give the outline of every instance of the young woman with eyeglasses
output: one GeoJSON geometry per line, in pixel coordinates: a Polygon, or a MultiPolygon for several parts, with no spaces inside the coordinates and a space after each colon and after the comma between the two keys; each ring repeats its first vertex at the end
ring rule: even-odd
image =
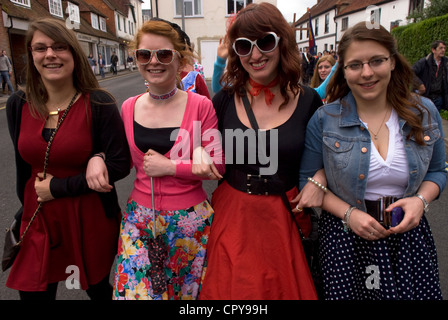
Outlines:
{"type": "Polygon", "coordinates": [[[199,94],[180,90],[180,72],[188,61],[192,52],[186,48],[175,29],[166,22],[153,20],[145,23],[135,37],[135,58],[139,72],[149,84],[148,92],[130,98],[123,103],[121,112],[131,153],[133,166],[136,171],[136,178],[122,219],[114,285],[114,299],[197,299],[205,270],[206,249],[213,213],[202,185],[204,179],[219,179],[224,171],[224,161],[219,136],[214,135],[215,140],[205,135],[217,129],[217,119],[211,100],[199,94]],[[203,150],[208,161],[201,161],[203,150]]]}
{"type": "Polygon", "coordinates": [[[109,282],[109,274],[115,258],[120,218],[120,209],[115,188],[106,193],[93,192],[89,187],[91,183],[96,184],[100,178],[108,183],[109,188],[113,188],[114,182],[125,177],[130,171],[130,155],[123,125],[114,98],[108,93],[100,88],[74,32],[68,29],[62,21],[48,18],[31,22],[26,36],[27,56],[27,71],[25,91],[17,91],[7,102],[7,116],[9,129],[15,150],[17,177],[17,193],[22,205],[22,213],[16,216],[21,236],[25,231],[40,203],[41,206],[23,239],[20,251],[11,268],[6,285],[19,291],[22,300],[55,300],[58,283],[73,276],[80,289],[86,290],[91,299],[111,300],[112,288],[109,282]],[[86,173],[89,164],[94,165],[97,161],[107,168],[108,173],[89,182],[86,173]],[[48,157],[47,167],[43,164],[47,153],[48,157]]]}
{"type": "Polygon", "coordinates": [[[318,110],[309,122],[300,170],[300,185],[307,183],[307,177],[324,168],[329,189],[324,197],[319,227],[322,274],[326,299],[392,300],[399,299],[414,300],[441,299],[436,249],[429,225],[425,215],[429,203],[439,197],[446,184],[444,135],[439,113],[431,101],[410,92],[413,75],[410,65],[398,51],[395,39],[384,27],[371,29],[363,22],[345,31],[338,46],[338,67],[327,90],[329,104],[318,110]]]}
{"type": "MultiPolygon", "coordinates": [[[[299,232],[282,198],[283,189],[290,200],[298,193],[297,186],[299,173],[296,164],[301,159],[306,124],[322,101],[314,90],[299,85],[301,65],[293,30],[276,7],[268,3],[250,4],[237,14],[227,33],[229,54],[226,70],[223,76],[223,89],[213,97],[213,103],[217,112],[219,128],[223,136],[223,145],[226,151],[226,173],[223,181],[213,194],[212,203],[215,213],[207,251],[207,271],[199,299],[268,299],[316,299],[317,295],[304,253],[299,232]],[[247,97],[260,129],[257,138],[245,110],[243,97],[247,97]],[[267,164],[263,157],[271,158],[271,162],[267,164]]],[[[296,215],[305,234],[310,232],[310,217],[303,213],[296,215]]],[[[321,192],[316,187],[312,191],[321,192]]]]}

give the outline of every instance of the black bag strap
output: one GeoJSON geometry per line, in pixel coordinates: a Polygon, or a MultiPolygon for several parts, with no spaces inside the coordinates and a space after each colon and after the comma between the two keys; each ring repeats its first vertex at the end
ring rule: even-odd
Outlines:
{"type": "MultiPolygon", "coordinates": [[[[243,97],[242,98],[245,110],[249,120],[252,127],[256,132],[256,136],[258,137],[259,127],[249,101],[246,94],[245,93],[243,97]]],[[[300,227],[297,221],[296,221],[294,213],[292,211],[289,200],[286,194],[286,190],[283,189],[281,193],[281,197],[283,201],[285,206],[288,210],[290,214],[298,229],[300,236],[303,241],[304,237],[304,236],[300,227]]],[[[280,178],[276,172],[273,176],[273,178],[277,179],[278,181],[282,182],[280,178]]]]}

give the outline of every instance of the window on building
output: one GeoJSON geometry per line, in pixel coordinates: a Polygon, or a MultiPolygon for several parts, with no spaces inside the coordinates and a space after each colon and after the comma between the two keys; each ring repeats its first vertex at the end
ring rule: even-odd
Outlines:
{"type": "Polygon", "coordinates": [[[303,38],[303,34],[302,33],[303,29],[302,31],[303,27],[303,25],[301,25],[300,28],[300,35],[299,39],[302,40],[303,38]]]}
{"type": "Polygon", "coordinates": [[[106,32],[107,30],[106,23],[106,19],[102,17],[101,18],[100,16],[99,21],[100,30],[106,32]]]}
{"type": "Polygon", "coordinates": [[[325,17],[325,28],[324,33],[329,33],[329,28],[330,18],[330,14],[326,14],[325,17]]]}
{"type": "Polygon", "coordinates": [[[91,24],[94,29],[99,29],[98,18],[97,14],[91,13],[91,24]]]}
{"type": "Polygon", "coordinates": [[[118,30],[121,31],[121,28],[120,17],[117,13],[116,17],[117,25],[118,30]]]}
{"type": "Polygon", "coordinates": [[[78,6],[70,2],[68,2],[67,11],[68,11],[69,19],[74,22],[80,23],[80,19],[79,8],[78,6]]]}
{"type": "Polygon", "coordinates": [[[49,12],[53,15],[60,17],[63,17],[63,13],[62,9],[61,0],[48,0],[49,8],[49,12]]]}
{"type": "Polygon", "coordinates": [[[175,8],[176,16],[182,16],[182,1],[184,4],[184,16],[187,17],[201,16],[202,14],[202,0],[176,0],[175,3],[175,8]]]}
{"type": "Polygon", "coordinates": [[[315,25],[314,36],[318,36],[319,25],[319,21],[317,17],[315,20],[315,25]]]}
{"type": "MultiPolygon", "coordinates": [[[[30,7],[30,0],[11,0],[11,2],[21,5],[28,7],[30,7]]],[[[59,1],[60,3],[60,0],[59,1]]]]}
{"type": "Polygon", "coordinates": [[[348,29],[348,17],[346,17],[342,19],[342,21],[341,30],[345,30],[348,29]]]}
{"type": "Polygon", "coordinates": [[[370,15],[370,19],[372,24],[376,24],[374,23],[380,24],[381,12],[381,8],[377,8],[376,10],[371,10],[370,15]]]}
{"type": "Polygon", "coordinates": [[[123,30],[126,34],[127,31],[126,30],[126,21],[124,16],[123,19],[123,30]]]}
{"type": "Polygon", "coordinates": [[[245,7],[253,2],[252,0],[227,0],[227,15],[235,14],[245,7]]]}
{"type": "Polygon", "coordinates": [[[410,0],[409,7],[409,14],[411,14],[415,11],[422,11],[423,9],[425,0],[410,0]]]}
{"type": "Polygon", "coordinates": [[[390,30],[391,30],[399,26],[401,20],[398,20],[390,22],[390,30]]]}

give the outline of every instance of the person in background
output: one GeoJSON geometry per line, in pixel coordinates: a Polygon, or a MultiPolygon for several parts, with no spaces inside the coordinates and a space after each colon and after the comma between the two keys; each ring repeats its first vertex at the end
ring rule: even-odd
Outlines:
{"type": "Polygon", "coordinates": [[[415,78],[416,91],[420,94],[432,100],[439,111],[443,109],[448,111],[448,59],[445,55],[446,51],[446,43],[441,40],[437,40],[432,43],[431,48],[432,53],[416,62],[412,68],[415,74],[415,78]]]}
{"type": "MultiPolygon", "coordinates": [[[[439,113],[431,101],[410,92],[413,75],[410,65],[398,51],[395,39],[385,28],[372,29],[362,22],[345,31],[338,46],[338,67],[328,87],[328,104],[318,110],[309,121],[306,136],[305,147],[300,167],[300,186],[313,183],[308,180],[319,170],[324,169],[327,183],[319,222],[320,252],[325,299],[370,300],[413,300],[442,299],[436,250],[430,227],[425,215],[431,202],[439,197],[446,185],[444,134],[439,113]]],[[[307,199],[299,196],[296,200],[298,208],[308,207],[307,199]]]]}
{"type": "Polygon", "coordinates": [[[118,69],[117,70],[118,66],[117,68],[118,61],[118,57],[115,52],[114,50],[111,57],[111,67],[113,75],[117,75],[118,69]]]}
{"type": "MultiPolygon", "coordinates": [[[[207,270],[200,296],[201,300],[217,299],[234,300],[259,299],[318,299],[308,266],[298,230],[288,208],[291,204],[283,202],[282,195],[285,191],[286,202],[296,196],[299,173],[296,163],[300,161],[308,119],[322,103],[315,90],[300,85],[301,61],[293,30],[276,7],[270,3],[249,4],[240,11],[229,28],[226,36],[228,40],[228,63],[222,80],[223,88],[212,99],[218,118],[218,127],[222,134],[226,157],[226,173],[223,181],[213,193],[212,204],[215,211],[207,252],[207,270]],[[245,136],[258,139],[245,110],[245,104],[252,109],[261,132],[258,138],[266,140],[257,144],[255,140],[245,143],[245,136]],[[229,136],[227,132],[242,132],[238,137],[229,136]],[[268,148],[272,161],[264,161],[268,148]],[[243,142],[235,142],[242,135],[243,142]]],[[[310,217],[304,213],[296,215],[304,234],[308,235],[311,228],[310,217]]]]}
{"type": "Polygon", "coordinates": [[[330,73],[332,68],[335,64],[336,63],[332,56],[328,55],[327,56],[323,56],[317,61],[313,76],[311,80],[310,86],[313,88],[316,88],[322,84],[330,73]]]}
{"type": "Polygon", "coordinates": [[[41,207],[25,236],[19,252],[9,273],[6,286],[19,291],[22,300],[55,300],[58,282],[67,280],[69,267],[76,267],[80,288],[86,291],[91,299],[109,300],[112,296],[112,287],[109,282],[109,276],[116,252],[120,217],[120,209],[114,183],[130,173],[130,155],[123,125],[114,98],[107,92],[100,88],[74,32],[66,27],[64,22],[53,18],[47,18],[31,22],[26,36],[27,62],[26,89],[13,94],[8,100],[6,110],[9,130],[14,147],[17,177],[17,194],[22,206],[22,213],[16,216],[22,235],[40,203],[41,207]],[[89,173],[88,165],[95,167],[98,163],[107,168],[109,174],[85,178],[89,173]],[[91,190],[100,184],[106,185],[109,192],[99,193],[91,190]],[[46,169],[44,163],[49,140],[51,142],[46,169]]]}
{"type": "Polygon", "coordinates": [[[96,58],[95,60],[92,53],[90,53],[88,59],[90,65],[93,73],[95,74],[95,66],[97,65],[96,58]]]}
{"type": "Polygon", "coordinates": [[[207,200],[207,195],[202,186],[202,181],[207,179],[220,180],[225,169],[220,140],[215,134],[214,139],[204,135],[217,130],[217,119],[212,103],[208,98],[193,92],[180,90],[180,72],[189,61],[192,53],[173,27],[164,21],[151,20],[144,23],[134,39],[135,58],[139,72],[149,84],[148,92],[127,99],[122,105],[121,112],[131,153],[133,166],[136,171],[136,178],[122,220],[114,283],[113,299],[196,299],[199,294],[203,277],[206,272],[205,258],[213,211],[207,200]]]}
{"type": "Polygon", "coordinates": [[[224,38],[220,38],[219,43],[217,49],[217,57],[214,64],[214,67],[212,79],[212,89],[214,93],[216,93],[221,90],[222,86],[220,82],[221,76],[223,75],[227,60],[228,54],[228,46],[227,39],[225,36],[224,38]]]}
{"type": "Polygon", "coordinates": [[[102,54],[99,54],[98,57],[98,61],[99,71],[101,78],[104,78],[105,76],[104,67],[105,69],[105,61],[103,57],[102,58],[102,54]]]}
{"type": "Polygon", "coordinates": [[[129,67],[130,71],[133,71],[133,59],[131,55],[129,55],[127,59],[128,69],[129,67]]]}
{"type": "Polygon", "coordinates": [[[12,72],[12,66],[9,57],[6,56],[6,51],[1,49],[0,54],[0,75],[2,79],[2,81],[3,93],[6,94],[5,87],[6,89],[5,84],[7,85],[11,94],[11,96],[14,92],[13,86],[10,80],[10,76],[12,72]]]}
{"type": "Polygon", "coordinates": [[[302,54],[302,78],[301,80],[304,85],[309,85],[311,79],[313,75],[316,62],[315,58],[311,55],[308,48],[305,48],[303,53],[302,54]]]}

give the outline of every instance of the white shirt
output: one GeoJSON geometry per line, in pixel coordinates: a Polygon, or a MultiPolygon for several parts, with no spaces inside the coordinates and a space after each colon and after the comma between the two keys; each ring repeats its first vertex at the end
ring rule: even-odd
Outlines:
{"type": "MultiPolygon", "coordinates": [[[[365,199],[370,200],[376,200],[381,197],[386,196],[393,196],[401,198],[403,195],[407,186],[409,177],[408,168],[408,164],[406,154],[404,147],[404,139],[400,133],[398,117],[396,112],[393,108],[389,120],[385,123],[389,130],[389,142],[388,151],[386,159],[382,158],[372,140],[371,147],[370,165],[365,195],[365,199]]],[[[366,126],[368,125],[363,122],[366,126]]]]}

